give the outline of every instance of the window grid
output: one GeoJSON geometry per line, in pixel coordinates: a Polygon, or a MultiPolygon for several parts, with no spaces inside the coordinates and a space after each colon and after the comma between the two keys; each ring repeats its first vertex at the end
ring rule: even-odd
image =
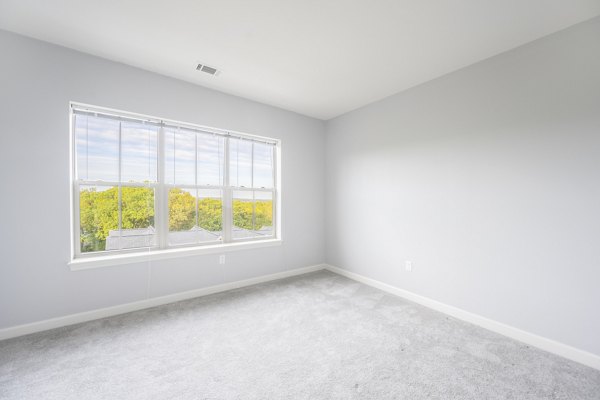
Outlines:
{"type": "MultiPolygon", "coordinates": [[[[278,230],[277,205],[277,162],[276,155],[277,141],[254,139],[249,135],[238,135],[225,132],[215,132],[210,129],[160,120],[146,118],[127,113],[112,112],[108,114],[104,110],[71,104],[73,148],[72,152],[73,164],[73,228],[74,254],[75,258],[90,257],[101,255],[126,253],[184,247],[197,247],[225,243],[257,241],[276,238],[278,230]],[[156,233],[154,240],[154,245],[134,248],[124,248],[120,245],[118,250],[105,250],[89,252],[81,252],[80,205],[81,186],[116,187],[118,191],[118,231],[123,232],[122,220],[123,206],[122,187],[138,187],[152,189],[154,194],[154,226],[156,233]],[[195,207],[195,224],[198,225],[198,203],[199,191],[204,189],[217,190],[221,193],[221,206],[222,230],[220,240],[178,245],[169,243],[169,192],[171,188],[193,189],[197,193],[194,197],[195,207]],[[77,115],[100,115],[107,118],[119,120],[118,148],[118,181],[111,181],[79,179],[78,171],[77,148],[75,131],[77,115]],[[157,126],[156,182],[123,182],[122,177],[123,152],[122,147],[122,129],[123,121],[132,121],[157,126]],[[167,128],[187,129],[197,131],[195,136],[194,185],[166,183],[165,169],[166,157],[165,132],[167,128]],[[232,234],[234,228],[233,191],[252,192],[252,231],[256,225],[256,192],[270,193],[272,205],[271,220],[272,224],[271,233],[267,235],[241,238],[234,238],[232,234]],[[223,145],[223,156],[219,166],[219,185],[198,185],[198,134],[211,134],[224,140],[217,140],[219,149],[223,145]],[[230,151],[231,140],[251,142],[251,187],[230,186],[230,151]],[[272,157],[271,170],[272,188],[254,188],[254,147],[256,142],[273,146],[271,153],[272,157]]],[[[86,162],[88,162],[88,150],[86,146],[86,162]]],[[[89,133],[86,125],[86,139],[89,133]]],[[[236,166],[239,170],[239,162],[236,166]]]]}

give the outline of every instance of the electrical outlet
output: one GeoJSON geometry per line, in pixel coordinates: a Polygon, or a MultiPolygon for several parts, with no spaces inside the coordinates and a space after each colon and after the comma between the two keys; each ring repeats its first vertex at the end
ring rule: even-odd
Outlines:
{"type": "Polygon", "coordinates": [[[225,255],[220,255],[219,258],[219,264],[221,264],[221,265],[225,264],[225,255]]]}
{"type": "Polygon", "coordinates": [[[405,270],[409,272],[413,271],[412,270],[412,262],[407,260],[406,262],[405,260],[405,270]]]}

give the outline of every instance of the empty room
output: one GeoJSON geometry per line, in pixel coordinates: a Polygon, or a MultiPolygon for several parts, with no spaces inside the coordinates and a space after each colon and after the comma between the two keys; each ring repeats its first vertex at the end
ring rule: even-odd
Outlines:
{"type": "Polygon", "coordinates": [[[600,0],[271,0],[175,1],[0,0],[0,400],[34,400],[425,399],[600,400],[600,0]]]}

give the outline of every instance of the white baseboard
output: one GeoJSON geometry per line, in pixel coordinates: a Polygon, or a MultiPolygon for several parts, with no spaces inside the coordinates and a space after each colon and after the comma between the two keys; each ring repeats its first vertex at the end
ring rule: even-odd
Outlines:
{"type": "Polygon", "coordinates": [[[451,316],[476,325],[546,351],[563,357],[596,369],[600,370],[600,356],[529,332],[524,331],[519,329],[458,308],[384,283],[331,265],[326,265],[325,269],[354,280],[406,299],[451,316]]]}
{"type": "Polygon", "coordinates": [[[384,283],[331,265],[320,264],[262,276],[213,286],[139,301],[105,308],[88,311],[17,326],[0,329],[0,340],[11,338],[47,330],[103,318],[189,299],[249,286],[256,284],[326,269],[332,272],[401,297],[435,310],[533,346],[593,368],[600,370],[600,356],[573,347],[487,318],[384,283]]]}
{"type": "Polygon", "coordinates": [[[105,308],[88,311],[16,326],[0,329],[0,340],[11,338],[47,330],[117,315],[148,308],[207,295],[239,288],[316,271],[324,269],[326,265],[317,265],[300,268],[234,282],[226,283],[204,288],[162,296],[105,308]]]}

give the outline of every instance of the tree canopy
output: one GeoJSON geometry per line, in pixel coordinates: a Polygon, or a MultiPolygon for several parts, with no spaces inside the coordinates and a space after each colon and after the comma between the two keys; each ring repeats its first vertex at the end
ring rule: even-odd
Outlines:
{"type": "MultiPolygon", "coordinates": [[[[80,193],[80,214],[81,252],[105,250],[106,240],[111,230],[119,229],[119,189],[115,186],[102,191],[93,187],[82,189],[80,193]]],[[[198,198],[196,206],[196,199],[190,192],[177,188],[169,190],[169,231],[184,231],[189,230],[197,226],[208,231],[217,232],[222,230],[222,200],[218,198],[198,198]]],[[[123,186],[121,190],[121,228],[126,229],[147,228],[154,225],[154,189],[143,187],[129,187],[123,186]]],[[[236,227],[249,230],[259,230],[265,226],[272,226],[273,209],[271,200],[243,200],[235,199],[233,203],[233,222],[236,227]]]]}

